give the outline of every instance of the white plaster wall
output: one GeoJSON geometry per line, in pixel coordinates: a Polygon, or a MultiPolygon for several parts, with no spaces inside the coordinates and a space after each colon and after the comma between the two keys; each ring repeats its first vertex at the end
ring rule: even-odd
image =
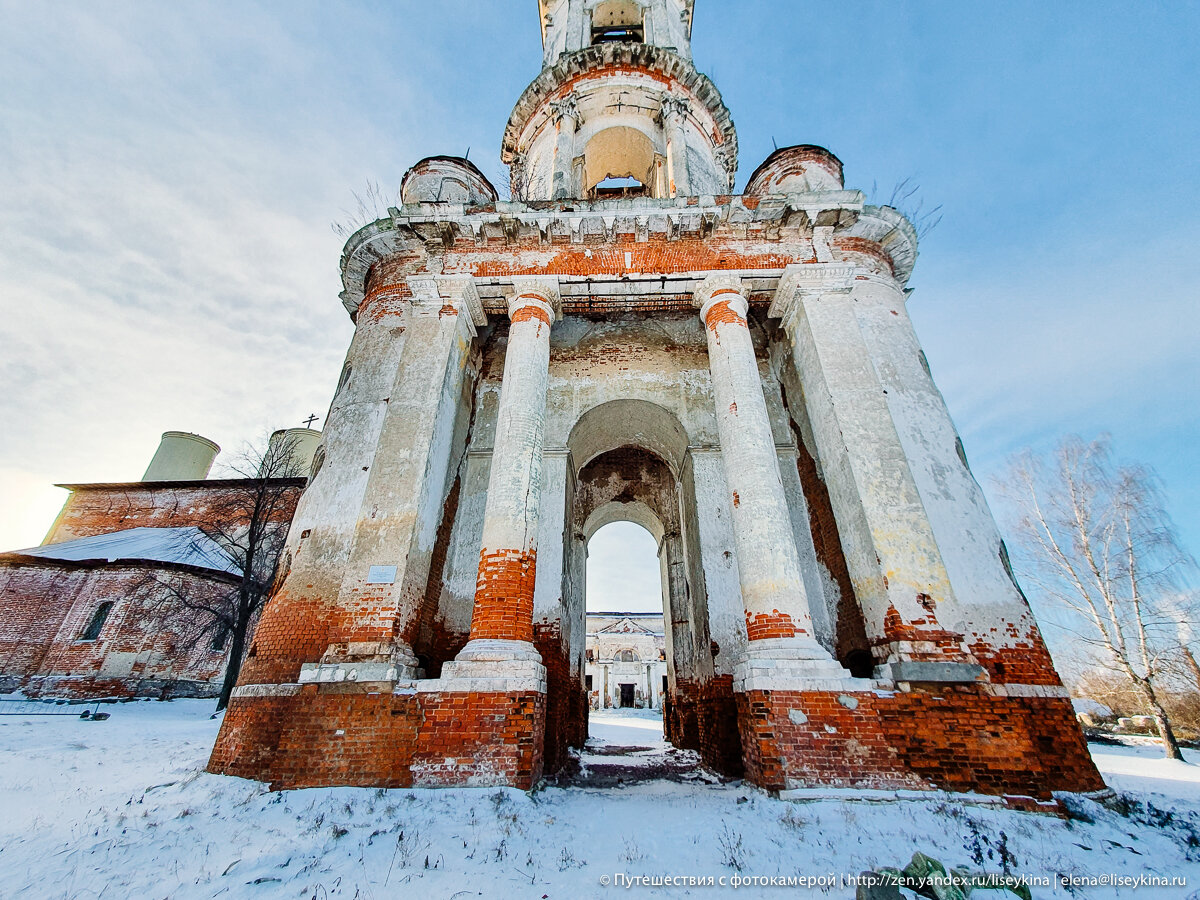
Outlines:
{"type": "Polygon", "coordinates": [[[350,367],[350,375],[336,393],[328,411],[320,448],[325,460],[302,494],[288,535],[286,551],[292,557],[291,572],[296,584],[319,583],[329,595],[335,595],[351,552],[357,520],[403,348],[406,329],[403,315],[390,315],[379,321],[359,320],[344,364],[350,367]]]}
{"type": "Polygon", "coordinates": [[[720,451],[715,448],[694,448],[691,452],[691,473],[695,494],[697,534],[706,590],[710,638],[719,644],[719,652],[713,663],[716,674],[731,674],[735,662],[744,652],[747,641],[746,627],[733,534],[729,494],[720,451]]]}
{"type": "MultiPolygon", "coordinates": [[[[921,349],[907,314],[904,295],[894,286],[871,281],[856,291],[856,311],[887,397],[887,404],[906,454],[958,602],[962,621],[948,624],[958,630],[979,632],[982,621],[993,627],[998,619],[1013,621],[1028,611],[1000,559],[1000,535],[979,485],[958,456],[955,445],[957,434],[942,396],[921,362],[921,349]]],[[[990,638],[1000,646],[1005,644],[1003,629],[990,638]]]]}
{"type": "Polygon", "coordinates": [[[353,604],[357,592],[373,588],[387,596],[402,631],[419,612],[428,577],[429,564],[443,510],[456,418],[473,333],[466,315],[441,315],[443,301],[432,283],[414,287],[414,304],[408,318],[409,339],[402,354],[359,514],[355,540],[342,587],[346,605],[353,604]],[[371,566],[397,566],[394,584],[368,587],[366,579],[371,566]]]}

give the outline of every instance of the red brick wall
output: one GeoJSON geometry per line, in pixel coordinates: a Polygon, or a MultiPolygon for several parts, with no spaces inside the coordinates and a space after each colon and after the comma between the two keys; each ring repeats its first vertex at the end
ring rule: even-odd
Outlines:
{"type": "Polygon", "coordinates": [[[1088,791],[1105,787],[1092,762],[1068,698],[996,698],[973,688],[948,686],[936,694],[919,691],[896,694],[776,691],[739,693],[737,700],[747,778],[768,789],[827,786],[870,788],[932,788],[997,795],[1016,794],[1049,799],[1053,790],[1088,791]]]}
{"type": "Polygon", "coordinates": [[[65,568],[54,564],[31,561],[27,565],[0,565],[0,690],[14,690],[37,672],[59,629],[88,578],[89,570],[82,568],[65,568]]]}
{"type": "MultiPolygon", "coordinates": [[[[145,482],[125,484],[71,486],[72,491],[44,543],[56,543],[138,527],[164,527],[205,526],[216,516],[228,521],[230,506],[245,492],[220,479],[206,482],[145,482]]],[[[277,517],[277,521],[290,521],[303,488],[303,479],[290,479],[296,484],[286,494],[277,517]]]]}
{"type": "Polygon", "coordinates": [[[208,620],[184,608],[172,592],[154,582],[156,578],[170,579],[189,597],[228,589],[228,581],[214,580],[186,567],[152,566],[142,563],[83,564],[41,560],[11,561],[0,570],[4,586],[0,594],[0,674],[30,694],[78,697],[190,694],[216,695],[227,654],[209,649],[212,636],[203,629],[208,620]],[[83,641],[81,636],[102,602],[114,603],[97,640],[83,641]]]}
{"type": "Polygon", "coordinates": [[[530,788],[542,777],[545,695],[470,694],[466,693],[384,694],[322,692],[314,684],[291,696],[234,698],[227,711],[208,768],[210,772],[267,780],[273,789],[337,785],[400,787],[424,784],[506,784],[530,788]]]}

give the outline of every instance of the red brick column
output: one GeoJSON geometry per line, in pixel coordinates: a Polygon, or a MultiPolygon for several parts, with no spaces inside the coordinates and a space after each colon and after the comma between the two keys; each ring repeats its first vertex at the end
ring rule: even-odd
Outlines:
{"type": "Polygon", "coordinates": [[[544,669],[533,643],[533,610],[544,429],[548,378],[550,332],[558,304],[556,280],[532,277],[514,279],[515,293],[509,303],[510,327],[491,465],[470,641],[443,670],[443,679],[505,677],[518,674],[508,663],[520,662],[521,677],[533,675],[541,679],[544,691],[544,669]]]}

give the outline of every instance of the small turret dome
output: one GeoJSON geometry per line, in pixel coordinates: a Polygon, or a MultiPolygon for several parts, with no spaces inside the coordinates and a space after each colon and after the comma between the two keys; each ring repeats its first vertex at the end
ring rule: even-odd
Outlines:
{"type": "Polygon", "coordinates": [[[844,187],[842,162],[825,148],[813,145],[796,145],[777,149],[759,166],[751,176],[744,191],[745,196],[759,196],[840,190],[844,187]]]}
{"type": "Polygon", "coordinates": [[[475,165],[465,158],[442,156],[424,158],[406,172],[401,183],[401,202],[405,205],[424,203],[453,203],[471,206],[494,203],[499,198],[496,190],[475,165]]]}

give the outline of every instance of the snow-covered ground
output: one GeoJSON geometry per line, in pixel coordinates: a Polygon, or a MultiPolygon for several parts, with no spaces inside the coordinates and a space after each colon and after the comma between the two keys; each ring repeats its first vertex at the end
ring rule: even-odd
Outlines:
{"type": "MultiPolygon", "coordinates": [[[[616,897],[634,876],[708,879],[718,886],[632,887],[640,896],[854,897],[839,878],[882,866],[903,866],[917,849],[949,865],[997,872],[1006,858],[1013,871],[1036,878],[1152,875],[1187,878],[1187,887],[1033,886],[1033,896],[1200,898],[1200,766],[1160,759],[1156,746],[1094,746],[1094,757],[1123,802],[1105,807],[1082,799],[1071,803],[1079,818],[1066,820],[968,804],[951,797],[871,803],[837,798],[800,802],[773,799],[747,785],[698,776],[695,780],[635,779],[617,787],[555,786],[530,794],[508,789],[414,790],[328,789],[270,793],[257,783],[202,772],[217,729],[208,700],[110,705],[111,719],[94,723],[70,717],[0,717],[0,897],[61,898],[269,897],[318,898],[616,897]],[[765,876],[831,878],[833,887],[731,887],[732,879],[765,876]]],[[[661,741],[661,723],[642,710],[626,717],[611,711],[593,715],[594,739],[581,759],[584,777],[591,766],[622,761],[612,747],[642,747],[623,763],[635,769],[650,759],[687,761],[661,741]]]]}

